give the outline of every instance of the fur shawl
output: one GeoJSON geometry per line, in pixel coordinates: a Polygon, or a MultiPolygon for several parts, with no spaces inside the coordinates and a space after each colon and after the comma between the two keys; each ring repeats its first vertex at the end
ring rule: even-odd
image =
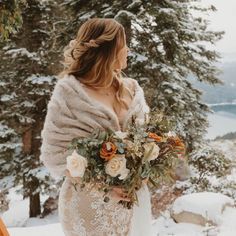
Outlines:
{"type": "Polygon", "coordinates": [[[145,119],[145,114],[149,113],[150,109],[146,102],[143,90],[136,80],[129,78],[124,78],[124,83],[133,81],[135,85],[135,95],[124,118],[123,116],[121,127],[117,115],[110,109],[101,103],[90,97],[83,88],[80,81],[79,81],[72,75],[65,75],[62,79],[58,80],[55,86],[51,97],[47,107],[47,112],[43,128],[41,132],[42,142],[40,150],[40,159],[48,169],[53,178],[63,177],[66,167],[66,158],[71,152],[67,150],[67,147],[73,138],[78,137],[86,137],[96,128],[104,129],[109,128],[115,131],[120,130],[125,131],[128,123],[133,115],[139,119],[145,119]]]}

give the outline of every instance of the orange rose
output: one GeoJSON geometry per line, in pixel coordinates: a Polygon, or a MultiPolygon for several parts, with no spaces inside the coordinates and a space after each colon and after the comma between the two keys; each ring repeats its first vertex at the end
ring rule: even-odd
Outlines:
{"type": "Polygon", "coordinates": [[[148,137],[153,139],[158,142],[161,142],[162,141],[162,137],[157,135],[156,133],[149,132],[148,135],[148,137]]]}
{"type": "Polygon", "coordinates": [[[106,160],[107,161],[111,160],[115,155],[117,150],[117,148],[113,143],[108,141],[109,142],[105,142],[102,144],[102,148],[100,150],[100,157],[106,160]]]}

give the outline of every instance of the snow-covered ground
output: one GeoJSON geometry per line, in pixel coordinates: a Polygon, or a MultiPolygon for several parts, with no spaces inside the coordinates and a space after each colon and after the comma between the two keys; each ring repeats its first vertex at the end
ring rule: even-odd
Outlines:
{"type": "MultiPolygon", "coordinates": [[[[27,198],[23,200],[19,195],[15,194],[13,189],[9,193],[10,203],[10,209],[1,216],[8,229],[11,236],[42,236],[40,235],[48,236],[52,235],[63,236],[62,229],[58,219],[58,212],[56,211],[52,214],[42,219],[40,218],[29,218],[28,215],[29,209],[28,207],[29,203],[27,198]]],[[[236,235],[236,208],[227,207],[222,216],[221,223],[217,226],[203,226],[187,223],[176,223],[170,216],[170,209],[167,210],[160,215],[158,219],[153,219],[153,228],[152,226],[153,235],[160,236],[232,236],[236,235]]],[[[236,124],[235,120],[228,117],[221,116],[218,114],[210,119],[212,126],[209,130],[208,138],[213,138],[219,135],[223,135],[226,131],[231,132],[236,130],[236,124]],[[217,122],[221,121],[223,120],[224,127],[217,122]]],[[[221,150],[232,160],[236,160],[236,140],[227,140],[223,141],[219,140],[217,141],[211,142],[211,145],[221,150]]],[[[230,181],[236,181],[236,169],[235,167],[227,178],[230,181]]],[[[42,204],[47,196],[41,196],[42,204]]]]}
{"type": "MultiPolygon", "coordinates": [[[[20,227],[10,228],[8,229],[10,234],[10,236],[40,236],[44,235],[45,236],[49,235],[64,236],[63,231],[62,233],[61,227],[59,223],[50,223],[52,224],[33,226],[35,227],[20,227]]],[[[37,223],[40,224],[40,221],[37,223]]]]}
{"type": "MultiPolygon", "coordinates": [[[[7,226],[11,236],[42,236],[40,235],[48,236],[52,235],[63,236],[62,229],[58,219],[57,211],[43,219],[39,218],[28,218],[28,199],[23,200],[11,190],[9,197],[11,200],[10,205],[10,209],[4,213],[2,217],[7,226]]],[[[222,215],[221,222],[218,227],[214,226],[203,226],[187,223],[176,223],[170,216],[170,208],[163,212],[157,219],[153,219],[152,231],[154,236],[232,236],[236,235],[236,208],[226,207],[226,209],[222,215]]],[[[225,141],[212,141],[211,145],[224,151],[225,153],[231,160],[236,158],[236,140],[231,141],[227,140],[225,141]]],[[[229,180],[236,180],[236,167],[227,178],[229,180]]],[[[42,203],[46,198],[42,196],[42,203]]],[[[214,213],[218,215],[218,212],[214,213]]]]}
{"type": "MultiPolygon", "coordinates": [[[[226,208],[224,215],[224,221],[219,228],[213,227],[208,226],[204,227],[188,223],[181,223],[177,224],[171,219],[168,212],[164,212],[158,219],[153,221],[153,235],[160,236],[220,236],[232,236],[236,235],[236,226],[235,222],[236,216],[236,210],[231,208],[226,208]]],[[[64,236],[59,223],[53,223],[45,225],[40,225],[40,220],[38,220],[38,226],[20,227],[8,228],[9,232],[11,236],[49,236],[51,235],[64,236]]]]}
{"type": "MultiPolygon", "coordinates": [[[[170,210],[167,210],[161,214],[161,216],[157,219],[153,220],[152,230],[154,235],[159,236],[225,236],[231,236],[236,235],[236,209],[227,207],[222,216],[222,221],[219,227],[206,226],[204,227],[193,224],[187,223],[175,223],[173,219],[170,216],[170,210]]],[[[29,219],[27,216],[28,206],[28,200],[22,200],[18,198],[13,200],[14,204],[10,208],[8,212],[4,213],[3,218],[4,222],[7,224],[9,232],[11,236],[48,236],[53,235],[62,236],[64,235],[62,231],[60,223],[58,221],[57,212],[43,219],[37,218],[33,218],[29,219]]],[[[12,197],[15,194],[11,193],[12,197]]]]}
{"type": "Polygon", "coordinates": [[[205,227],[193,224],[187,223],[175,223],[170,216],[169,212],[167,211],[163,213],[163,215],[156,220],[153,225],[153,231],[156,233],[153,235],[160,236],[232,236],[236,235],[236,217],[236,209],[230,208],[226,208],[223,215],[221,224],[219,227],[209,226],[205,226],[205,227]]]}

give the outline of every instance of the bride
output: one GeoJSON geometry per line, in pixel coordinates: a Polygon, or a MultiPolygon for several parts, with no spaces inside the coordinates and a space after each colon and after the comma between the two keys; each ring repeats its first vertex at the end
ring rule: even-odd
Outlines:
{"type": "Polygon", "coordinates": [[[88,185],[82,190],[75,190],[73,184],[81,179],[71,177],[66,167],[66,157],[72,153],[66,147],[74,137],[86,137],[96,128],[104,129],[109,128],[115,131],[125,131],[129,122],[135,117],[135,122],[142,122],[149,111],[149,107],[146,102],[143,90],[136,80],[122,76],[121,70],[127,67],[127,54],[129,49],[126,44],[126,37],[124,27],[114,19],[108,18],[92,18],[82,24],[75,39],[71,40],[64,50],[64,69],[60,75],[48,104],[46,117],[41,135],[42,139],[40,158],[54,178],[65,177],[59,196],[59,219],[65,236],[102,236],[113,235],[146,236],[151,235],[151,223],[152,219],[151,212],[150,194],[147,185],[147,181],[143,181],[142,188],[137,192],[139,204],[130,209],[125,208],[117,202],[121,200],[130,201],[121,188],[115,187],[109,192],[110,202],[104,202],[103,194],[94,187],[88,185]]]}

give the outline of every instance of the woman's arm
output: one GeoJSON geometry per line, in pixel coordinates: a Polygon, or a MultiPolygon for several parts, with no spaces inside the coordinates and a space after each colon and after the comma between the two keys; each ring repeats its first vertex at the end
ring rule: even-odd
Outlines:
{"type": "Polygon", "coordinates": [[[57,93],[57,85],[53,92],[51,99],[48,104],[47,108],[47,112],[44,123],[43,129],[41,133],[42,142],[40,150],[40,159],[46,167],[52,176],[52,177],[56,178],[64,176],[66,167],[66,162],[65,160],[67,155],[70,155],[66,149],[66,139],[63,144],[63,138],[65,134],[65,130],[60,126],[57,120],[61,116],[60,107],[58,103],[55,98],[55,93],[57,93]]]}
{"type": "Polygon", "coordinates": [[[73,90],[71,91],[69,86],[66,83],[68,82],[59,80],[54,88],[52,95],[49,102],[47,106],[47,112],[44,123],[43,129],[41,133],[42,142],[40,150],[40,159],[47,168],[53,178],[59,178],[65,176],[66,164],[66,157],[71,154],[73,150],[68,150],[68,146],[74,137],[85,136],[89,134],[82,128],[84,124],[81,124],[79,119],[74,114],[71,109],[75,109],[76,105],[71,103],[77,98],[77,103],[78,105],[78,99],[75,94],[73,94],[73,90]]]}

